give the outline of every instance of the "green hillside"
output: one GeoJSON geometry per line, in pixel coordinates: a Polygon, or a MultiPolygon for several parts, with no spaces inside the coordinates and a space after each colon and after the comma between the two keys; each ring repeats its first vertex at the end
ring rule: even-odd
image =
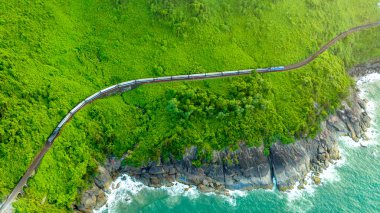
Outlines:
{"type": "MultiPolygon", "coordinates": [[[[24,173],[35,155],[43,145],[51,132],[70,109],[91,94],[110,85],[137,78],[229,70],[284,65],[302,60],[340,32],[355,26],[380,20],[380,10],[376,5],[379,0],[272,0],[268,1],[252,0],[89,0],[76,1],[70,0],[31,1],[27,0],[10,1],[0,0],[0,200],[5,199],[24,173]]],[[[24,195],[12,205],[20,212],[44,211],[48,212],[69,211],[83,189],[90,184],[98,162],[102,162],[107,156],[120,156],[125,153],[129,153],[126,163],[138,166],[151,161],[167,161],[171,157],[180,158],[186,148],[195,145],[200,148],[199,159],[193,165],[200,165],[207,162],[212,151],[227,148],[235,149],[242,140],[252,146],[264,145],[267,149],[276,139],[288,144],[301,137],[313,137],[318,131],[319,122],[338,107],[340,102],[347,94],[352,82],[345,69],[361,62],[380,57],[380,29],[373,29],[353,35],[336,45],[307,67],[291,72],[182,83],[167,83],[143,86],[130,92],[96,101],[77,114],[63,132],[43,160],[37,174],[29,181],[24,195]]]]}

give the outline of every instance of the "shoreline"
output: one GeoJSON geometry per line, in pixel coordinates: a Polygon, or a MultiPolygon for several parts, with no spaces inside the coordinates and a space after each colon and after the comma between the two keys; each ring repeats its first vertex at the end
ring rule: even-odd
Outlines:
{"type": "MultiPolygon", "coordinates": [[[[292,183],[290,188],[284,188],[286,196],[292,196],[292,192],[296,198],[298,193],[303,194],[305,191],[310,190],[314,191],[316,187],[320,184],[324,184],[326,177],[323,176],[325,172],[330,169],[334,170],[335,167],[339,167],[344,163],[344,159],[339,160],[341,155],[339,153],[339,149],[337,145],[336,147],[338,150],[338,155],[334,162],[333,158],[327,159],[326,164],[316,168],[309,168],[309,171],[302,177],[292,183]],[[314,180],[313,177],[318,177],[314,180]]],[[[182,196],[185,192],[199,195],[199,193],[205,194],[216,194],[227,197],[225,199],[232,199],[239,194],[238,196],[247,196],[247,190],[232,190],[224,188],[222,190],[206,188],[202,187],[205,185],[203,180],[198,186],[192,185],[190,188],[184,184],[188,183],[188,179],[175,178],[173,179],[184,183],[174,182],[175,185],[179,185],[182,190],[182,196]],[[198,187],[198,189],[194,188],[198,187]]],[[[346,131],[341,131],[342,129],[338,130],[341,124],[333,123],[341,112],[337,112],[336,115],[333,115],[326,119],[326,124],[325,128],[332,128],[336,130],[336,131],[332,133],[336,137],[342,134],[348,134],[357,141],[358,139],[355,135],[355,130],[351,129],[348,124],[346,131]]],[[[359,116],[362,120],[361,115],[362,111],[373,116],[372,107],[369,107],[365,110],[362,105],[366,102],[360,99],[364,96],[358,91],[352,91],[351,97],[347,99],[357,101],[356,107],[359,107],[359,109],[355,109],[351,111],[358,111],[360,112],[359,116]],[[358,96],[361,97],[359,100],[358,96]]],[[[158,184],[152,185],[152,184],[138,178],[134,179],[139,181],[144,186],[143,188],[155,189],[159,189],[170,190],[170,184],[163,184],[159,187],[158,184]]],[[[97,212],[101,212],[101,208],[102,209],[106,208],[104,203],[108,203],[107,200],[111,200],[114,198],[110,197],[104,201],[102,206],[97,212]]],[[[113,186],[116,187],[112,190],[111,189],[111,194],[107,193],[104,194],[104,197],[109,197],[112,193],[112,191],[118,191],[117,187],[113,186]]],[[[110,169],[109,165],[106,162],[105,166],[110,173],[113,173],[112,168],[110,169]]],[[[273,183],[272,187],[267,187],[266,191],[275,191],[273,183]]],[[[346,101],[343,101],[342,105],[346,107],[349,105],[346,101]]],[[[361,79],[357,80],[357,87],[358,87],[361,79]]],[[[366,131],[361,136],[366,137],[366,131]]],[[[359,147],[361,142],[355,142],[359,147]]],[[[373,121],[371,121],[371,128],[373,125],[373,121]]],[[[349,107],[344,110],[351,110],[349,107]]],[[[158,167],[155,164],[152,168],[158,167]]],[[[133,178],[133,174],[128,178],[133,178]]],[[[118,179],[126,174],[122,174],[118,179]]],[[[177,194],[179,189],[172,189],[177,190],[177,194]]],[[[179,195],[174,193],[173,195],[179,195]]],[[[367,131],[370,131],[370,127],[369,129],[367,131]]],[[[321,134],[324,132],[322,130],[321,134]]],[[[82,199],[83,202],[83,196],[82,199]]]]}

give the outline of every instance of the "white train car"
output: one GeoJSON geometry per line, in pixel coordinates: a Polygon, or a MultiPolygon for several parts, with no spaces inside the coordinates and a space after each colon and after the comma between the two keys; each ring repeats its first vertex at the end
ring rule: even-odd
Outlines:
{"type": "Polygon", "coordinates": [[[106,88],[100,91],[100,92],[105,94],[115,89],[116,87],[117,89],[117,85],[113,85],[111,86],[106,88]]]}
{"type": "Polygon", "coordinates": [[[222,72],[214,72],[210,73],[206,73],[206,77],[212,78],[213,77],[221,77],[222,76],[222,72]]]}
{"type": "Polygon", "coordinates": [[[222,72],[222,75],[225,76],[231,76],[236,75],[239,73],[236,71],[226,71],[222,72]]]}
{"type": "Polygon", "coordinates": [[[136,80],[137,85],[138,84],[141,84],[153,82],[153,78],[143,78],[145,79],[140,79],[136,80]]]}
{"type": "Polygon", "coordinates": [[[203,74],[193,74],[189,75],[189,78],[194,79],[204,78],[206,75],[206,73],[201,73],[203,74]]]}
{"type": "Polygon", "coordinates": [[[97,95],[99,95],[99,92],[98,92],[94,94],[93,94],[89,97],[84,100],[86,103],[93,101],[96,99],[97,95]]]}
{"type": "Polygon", "coordinates": [[[249,74],[253,71],[250,69],[248,70],[241,70],[240,69],[239,74],[249,74]]]}
{"type": "Polygon", "coordinates": [[[166,77],[161,77],[155,78],[155,81],[158,82],[171,81],[172,80],[172,76],[164,76],[166,77]]]}
{"type": "Polygon", "coordinates": [[[85,99],[85,101],[86,103],[94,101],[98,96],[100,94],[102,94],[98,92],[94,94],[85,99]]]}
{"type": "Polygon", "coordinates": [[[83,107],[86,103],[87,102],[83,101],[81,102],[73,108],[73,109],[69,112],[73,115],[83,107]]]}
{"type": "Polygon", "coordinates": [[[255,70],[258,72],[266,72],[270,70],[270,68],[259,68],[255,70]]]}
{"type": "Polygon", "coordinates": [[[58,128],[62,128],[65,123],[67,123],[72,116],[71,112],[70,114],[69,112],[61,121],[58,125],[58,128]]]}
{"type": "Polygon", "coordinates": [[[132,81],[129,81],[118,84],[118,87],[121,88],[130,86],[134,85],[135,80],[130,80],[132,81]]]}
{"type": "Polygon", "coordinates": [[[180,75],[176,76],[172,76],[172,80],[180,80],[189,79],[189,75],[180,75]]]}

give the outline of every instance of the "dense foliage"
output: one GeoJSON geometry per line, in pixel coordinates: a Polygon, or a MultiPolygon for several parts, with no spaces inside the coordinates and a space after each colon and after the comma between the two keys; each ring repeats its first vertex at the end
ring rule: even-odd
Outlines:
{"type": "MultiPolygon", "coordinates": [[[[241,69],[252,67],[264,67],[289,64],[303,59],[339,32],[351,27],[379,19],[380,15],[376,0],[337,1],[309,0],[274,0],[270,1],[248,0],[130,0],[37,1],[0,1],[0,200],[4,199],[16,184],[53,129],[68,111],[80,101],[98,90],[115,83],[145,77],[241,69]]],[[[67,211],[78,198],[80,191],[88,186],[99,162],[109,155],[120,156],[128,151],[127,162],[133,165],[141,165],[153,160],[166,161],[172,156],[180,158],[186,148],[192,145],[200,146],[199,160],[195,165],[209,161],[211,151],[227,147],[234,149],[241,140],[253,146],[265,145],[267,153],[270,145],[277,140],[289,143],[300,137],[311,137],[318,132],[319,121],[340,105],[340,100],[346,96],[351,82],[344,69],[361,61],[380,57],[379,46],[380,34],[379,28],[351,36],[338,44],[307,67],[290,73],[281,73],[234,78],[143,86],[128,93],[100,100],[87,107],[77,115],[65,129],[43,160],[37,173],[29,182],[24,194],[13,206],[21,212],[43,211],[52,212],[67,211]]]]}

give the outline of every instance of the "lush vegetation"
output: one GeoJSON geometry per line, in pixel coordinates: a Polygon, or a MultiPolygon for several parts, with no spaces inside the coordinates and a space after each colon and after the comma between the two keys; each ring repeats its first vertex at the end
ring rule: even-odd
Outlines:
{"type": "MultiPolygon", "coordinates": [[[[303,59],[336,34],[348,28],[379,19],[380,13],[376,0],[337,1],[309,0],[147,0],[131,1],[127,0],[39,1],[0,1],[0,199],[4,199],[16,184],[55,126],[75,104],[100,89],[115,83],[145,77],[239,69],[289,64],[303,59]]],[[[49,212],[67,211],[78,198],[80,191],[88,186],[99,162],[109,155],[119,156],[128,151],[127,162],[133,165],[141,165],[153,160],[166,161],[171,157],[180,158],[186,148],[193,145],[200,147],[199,160],[193,164],[207,163],[211,151],[227,147],[234,150],[242,140],[255,147],[264,144],[267,149],[276,139],[288,144],[300,137],[311,137],[318,132],[319,121],[339,106],[340,100],[345,97],[352,82],[344,69],[359,62],[379,57],[380,29],[374,29],[349,37],[324,54],[309,66],[293,72],[213,80],[143,86],[131,92],[97,101],[80,112],[65,129],[43,161],[36,175],[29,182],[24,195],[13,206],[20,212],[44,211],[49,212]]]]}

